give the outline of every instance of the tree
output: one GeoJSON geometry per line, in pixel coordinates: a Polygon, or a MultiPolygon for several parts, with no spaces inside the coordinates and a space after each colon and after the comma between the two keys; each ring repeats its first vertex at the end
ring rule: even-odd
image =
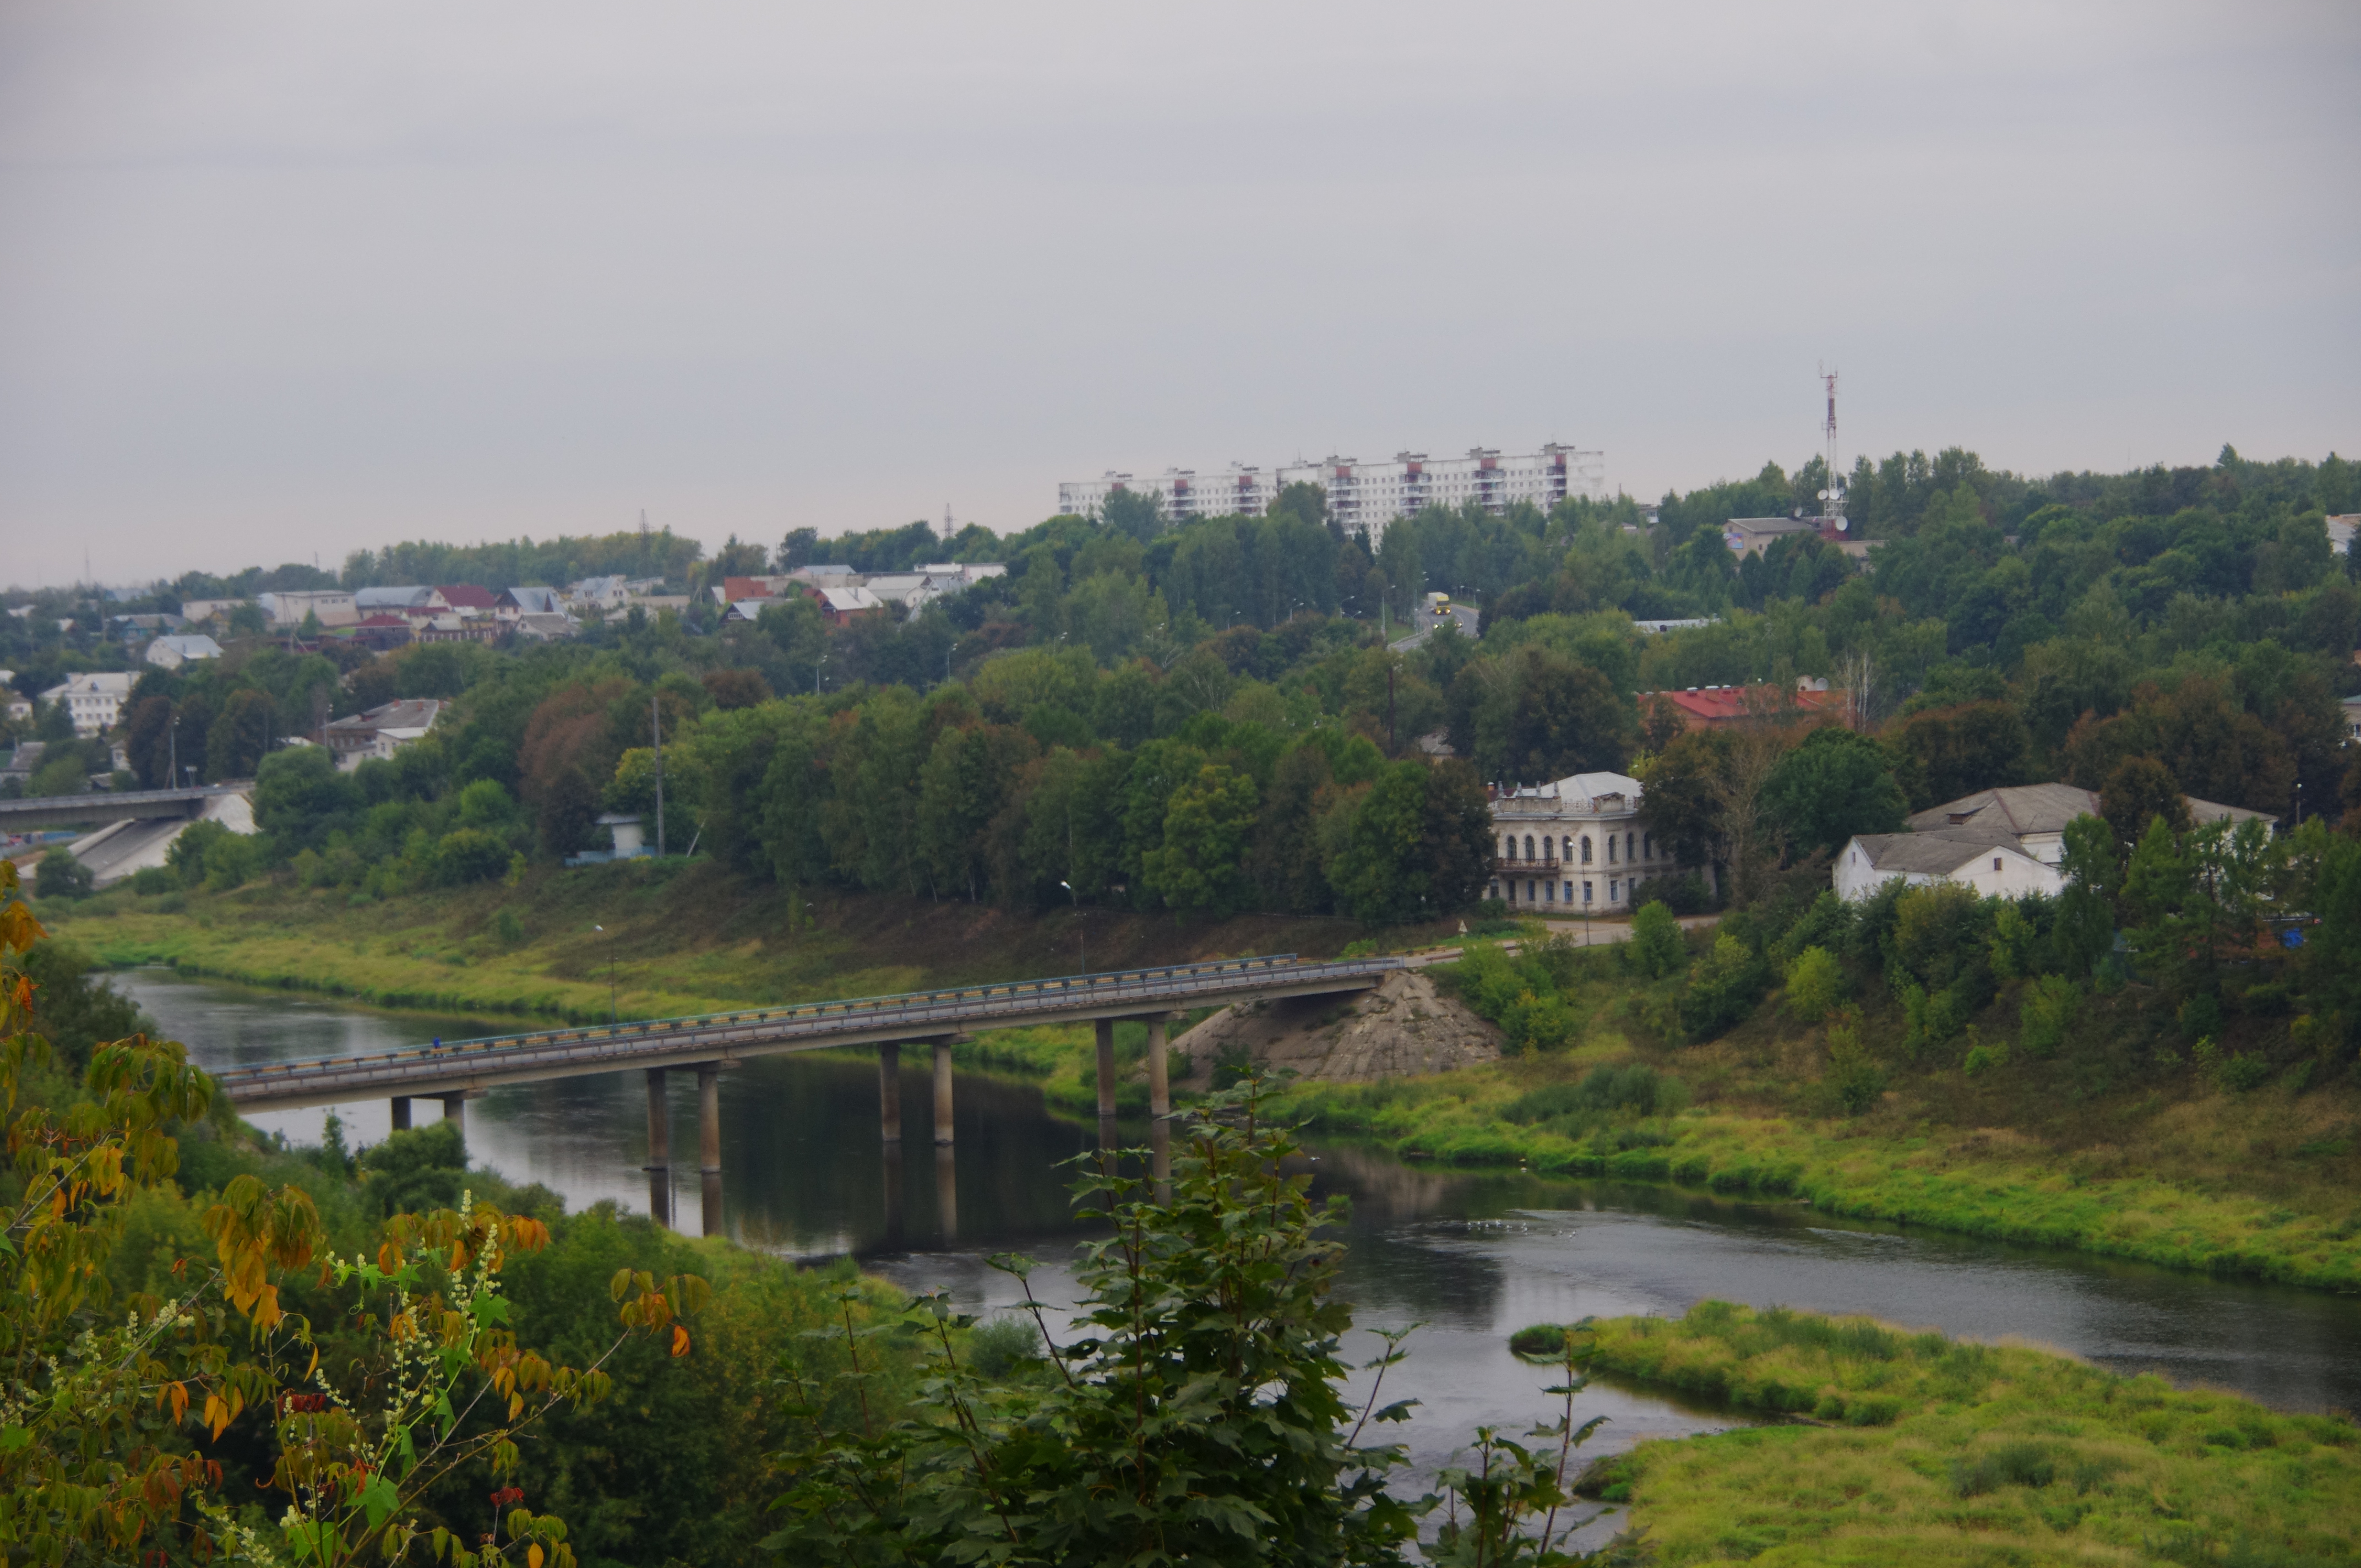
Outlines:
{"type": "Polygon", "coordinates": [[[87,895],[93,891],[93,872],[66,847],[50,848],[41,857],[36,872],[36,894],[43,899],[73,899],[87,895]]]}
{"type": "Polygon", "coordinates": [[[1637,727],[1631,707],[1598,671],[1540,646],[1529,645],[1520,650],[1514,663],[1504,750],[1492,772],[1494,776],[1522,780],[1555,779],[1576,772],[1620,771],[1628,760],[1637,727]]]}
{"type": "MultiPolygon", "coordinates": [[[[1336,1214],[1312,1206],[1304,1177],[1281,1174],[1297,1146],[1251,1114],[1237,1123],[1190,1121],[1174,1153],[1169,1199],[1119,1170],[1113,1156],[1082,1157],[1083,1198],[1115,1227],[1110,1238],[1084,1243],[1078,1283],[1086,1294],[1073,1339],[1061,1344],[1028,1285],[1029,1258],[994,1260],[1019,1281],[1051,1361],[1048,1378],[999,1383],[961,1355],[962,1319],[941,1296],[922,1298],[911,1313],[935,1371],[922,1400],[944,1416],[833,1432],[823,1419],[828,1386],[791,1372],[793,1397],[823,1435],[779,1459],[789,1480],[774,1548],[792,1560],[847,1564],[982,1560],[1013,1564],[1186,1562],[1239,1564],[1397,1563],[1423,1508],[1393,1498],[1382,1479],[1402,1458],[1397,1446],[1359,1446],[1367,1422],[1402,1420],[1407,1406],[1370,1407],[1357,1419],[1341,1396],[1348,1370],[1337,1354],[1352,1314],[1334,1287],[1343,1249],[1321,1234],[1336,1214]]],[[[875,1376],[848,1318],[844,1343],[858,1387],[875,1376]]]]}
{"type": "Polygon", "coordinates": [[[1327,754],[1316,744],[1297,745],[1280,760],[1264,798],[1252,851],[1253,873],[1267,907],[1301,913],[1322,913],[1329,905],[1330,892],[1322,863],[1318,834],[1319,817],[1334,785],[1327,754]]]}
{"type": "Polygon", "coordinates": [[[1144,494],[1118,488],[1110,494],[1101,506],[1101,521],[1112,532],[1143,543],[1149,541],[1164,531],[1161,491],[1144,494]]]}
{"type": "Polygon", "coordinates": [[[1423,764],[1407,762],[1389,765],[1369,787],[1340,801],[1322,826],[1328,877],[1340,906],[1356,918],[1371,923],[1402,923],[1416,917],[1428,894],[1419,852],[1425,830],[1426,786],[1423,764]]]}
{"type": "Polygon", "coordinates": [[[2060,869],[2064,880],[2053,937],[2068,971],[2077,977],[2090,973],[2113,949],[2114,936],[2114,901],[2121,881],[2122,851],[2113,826],[2102,817],[2083,816],[2071,819],[2064,828],[2060,869]]]}
{"type": "Polygon", "coordinates": [[[349,828],[359,801],[351,775],[340,772],[333,754],[322,746],[308,745],[280,750],[261,760],[253,797],[256,822],[288,854],[322,845],[332,831],[349,828]]]}
{"type": "Polygon", "coordinates": [[[2016,707],[2005,702],[1990,701],[1913,713],[1895,722],[1886,738],[1902,762],[1911,806],[1920,809],[1986,789],[2031,783],[2031,734],[2016,707]]]}
{"type": "Polygon", "coordinates": [[[2118,763],[2108,776],[2101,794],[2101,813],[2121,843],[2129,847],[2142,842],[2151,822],[2161,819],[2172,834],[2186,831],[2191,824],[2186,798],[2171,772],[2152,757],[2131,757],[2118,763]]]}
{"type": "Polygon", "coordinates": [[[1906,804],[1884,749],[1870,738],[1841,728],[1830,727],[1815,730],[1775,762],[1763,791],[1763,810],[1784,836],[1792,851],[1799,854],[1819,850],[1836,852],[1855,834],[1897,833],[1905,824],[1906,804]]]}
{"type": "Polygon", "coordinates": [[[1478,898],[1488,881],[1492,864],[1492,825],[1488,796],[1473,767],[1462,759],[1449,759],[1423,768],[1425,795],[1422,821],[1420,857],[1424,886],[1421,889],[1421,911],[1431,918],[1467,907],[1478,898]]]}
{"type": "Polygon", "coordinates": [[[1241,861],[1256,828],[1257,799],[1253,779],[1225,765],[1210,763],[1171,793],[1166,806],[1163,844],[1142,857],[1142,872],[1148,886],[1176,909],[1205,909],[1219,918],[1243,908],[1251,887],[1241,861]]]}
{"type": "Polygon", "coordinates": [[[124,720],[125,750],[132,769],[143,790],[176,787],[181,781],[172,777],[172,761],[176,748],[173,734],[173,705],[168,697],[157,694],[136,700],[124,720]]]}
{"type": "Polygon", "coordinates": [[[275,707],[267,694],[250,687],[232,691],[208,729],[206,738],[205,777],[212,781],[253,777],[272,740],[276,725],[275,707]]]}
{"type": "Polygon", "coordinates": [[[1633,913],[1630,942],[1626,949],[1630,963],[1643,976],[1656,980],[1679,971],[1688,961],[1682,928],[1672,910],[1660,901],[1651,901],[1633,913]]]}

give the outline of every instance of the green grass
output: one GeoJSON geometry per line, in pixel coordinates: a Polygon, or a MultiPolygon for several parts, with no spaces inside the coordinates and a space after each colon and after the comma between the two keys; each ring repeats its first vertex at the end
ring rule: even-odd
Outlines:
{"type": "Polygon", "coordinates": [[[1782,1423],[1640,1446],[1593,1469],[1586,1489],[1630,1504],[1664,1564],[2125,1564],[2166,1562],[2300,1565],[2361,1562],[2361,1432],[2344,1418],[2279,1414],[2227,1393],[2175,1390],[2156,1376],[2122,1377],[2044,1349],[1971,1344],[1872,1322],[1705,1301],[1679,1321],[1624,1318],[1596,1324],[1597,1367],[1787,1418],[1782,1423]]]}
{"type": "Polygon", "coordinates": [[[1545,1125],[1517,1125],[1502,1113],[1538,1081],[1588,1065],[1584,1052],[1565,1059],[1511,1061],[1431,1079],[1356,1086],[1302,1084],[1279,1096],[1272,1110],[1321,1130],[1370,1137],[1402,1157],[1475,1165],[1519,1165],[1554,1174],[1670,1181],[1725,1193],[1800,1198],[1830,1213],[1931,1226],[2028,1244],[2057,1245],[2181,1267],[2350,1290],[2361,1287],[2361,1206],[2349,1192],[2342,1210],[2295,1212],[2265,1196],[2219,1190],[2139,1175],[2085,1176],[2037,1143],[1988,1132],[1963,1135],[1929,1128],[1904,1137],[1865,1136],[1849,1124],[1696,1109],[1573,1139],[1545,1125]]]}
{"type": "Polygon", "coordinates": [[[980,905],[827,892],[787,894],[703,862],[537,870],[514,887],[493,883],[354,904],[343,894],[263,883],[229,893],[136,897],[126,887],[80,904],[42,901],[41,919],[112,967],[164,962],[193,974],[351,998],[375,1005],[570,1023],[597,1023],[608,1017],[610,953],[620,1015],[642,1018],[1076,972],[1085,939],[1093,970],[1280,950],[1323,956],[1367,934],[1352,923],[1251,916],[1218,924],[1104,908],[1025,914],[980,905]]]}

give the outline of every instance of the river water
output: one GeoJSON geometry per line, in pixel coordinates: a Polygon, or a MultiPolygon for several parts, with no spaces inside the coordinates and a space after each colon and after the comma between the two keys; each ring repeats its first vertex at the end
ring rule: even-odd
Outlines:
{"type": "MultiPolygon", "coordinates": [[[[1408,1437],[1418,1470],[1432,1471],[1481,1422],[1514,1434],[1552,1412],[1543,1376],[1508,1355],[1505,1335],[1526,1323],[1629,1313],[1679,1314],[1702,1297],[1853,1313],[1988,1341],[2015,1336],[2119,1369],[2234,1388],[2282,1409],[2361,1409],[2361,1299],[2201,1276],[1951,1235],[1833,1220],[1795,1204],[1733,1201],[1658,1186],[1433,1170],[1350,1144],[1315,1144],[1314,1190],[1351,1198],[1345,1286],[1363,1325],[1419,1324],[1409,1363],[1388,1375],[1387,1394],[1422,1401],[1408,1437]]],[[[1071,1300],[1072,1223],[1060,1161],[1096,1146],[1093,1127],[1049,1113],[1029,1085],[962,1073],[956,1085],[954,1154],[932,1145],[925,1052],[907,1052],[904,1092],[906,1142],[889,1153],[878,1142],[874,1058],[831,1056],[756,1058],[721,1080],[724,1230],[745,1244],[796,1258],[856,1255],[872,1269],[913,1288],[947,1288],[972,1310],[1007,1310],[1017,1288],[985,1262],[992,1253],[1016,1249],[1042,1259],[1034,1288],[1051,1302],[1071,1300]]],[[[642,1076],[634,1072],[496,1089],[467,1108],[473,1157],[514,1180],[545,1182],[575,1210],[603,1199],[644,1213],[645,1102],[642,1076]]],[[[379,1013],[283,992],[254,991],[140,969],[113,980],[208,1067],[393,1048],[486,1033],[479,1021],[379,1013]]],[[[1582,1411],[1611,1418],[1594,1447],[1611,1453],[1642,1437],[1718,1430],[1739,1418],[1603,1381],[1582,1397],[1582,1411]]],[[[675,1223],[692,1234],[701,1227],[693,1074],[674,1074],[675,1223]]],[[[387,1102],[336,1107],[351,1142],[374,1142],[390,1131],[387,1102]]],[[[250,1117],[295,1143],[319,1141],[325,1110],[250,1117]]],[[[1355,1354],[1375,1354],[1375,1336],[1360,1334],[1355,1354]]],[[[1144,1144],[1146,1128],[1126,1124],[1123,1139],[1144,1144]]]]}

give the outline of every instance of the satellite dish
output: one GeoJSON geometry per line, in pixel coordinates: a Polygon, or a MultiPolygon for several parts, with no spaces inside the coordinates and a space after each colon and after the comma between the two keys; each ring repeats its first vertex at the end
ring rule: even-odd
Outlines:
{"type": "Polygon", "coordinates": [[[1839,515],[1836,520],[1836,528],[1840,532],[1845,532],[1849,530],[1849,520],[1839,515]]]}

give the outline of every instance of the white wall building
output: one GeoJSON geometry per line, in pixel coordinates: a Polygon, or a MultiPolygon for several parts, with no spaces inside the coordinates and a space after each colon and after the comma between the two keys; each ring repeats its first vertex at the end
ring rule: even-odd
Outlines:
{"type": "Polygon", "coordinates": [[[1603,453],[1552,443],[1532,453],[1505,455],[1497,449],[1472,448],[1463,456],[1434,459],[1422,453],[1401,451],[1389,461],[1366,463],[1346,455],[1263,468],[1234,464],[1220,471],[1168,468],[1161,476],[1143,477],[1110,470],[1095,480],[1063,482],[1058,487],[1060,513],[1095,517],[1116,491],[1158,495],[1162,517],[1171,523],[1224,515],[1263,516],[1281,488],[1294,483],[1311,483],[1326,492],[1329,515],[1347,531],[1366,532],[1374,545],[1389,521],[1435,505],[1454,510],[1471,501],[1496,514],[1521,500],[1545,510],[1568,496],[1603,497],[1603,453]]]}
{"type": "Polygon", "coordinates": [[[397,749],[423,738],[434,726],[445,704],[436,699],[401,699],[328,723],[322,734],[340,771],[352,772],[364,761],[390,759],[397,749]]]}
{"type": "Polygon", "coordinates": [[[314,616],[324,629],[357,626],[362,616],[353,593],[339,591],[294,591],[260,594],[258,603],[274,628],[298,628],[309,614],[314,616]]]}
{"type": "Polygon", "coordinates": [[[157,637],[151,641],[145,652],[144,662],[168,670],[177,668],[184,663],[220,658],[224,652],[212,636],[197,633],[157,637]]]}
{"type": "Polygon", "coordinates": [[[1491,802],[1491,817],[1499,850],[1488,894],[1533,914],[1620,914],[1629,910],[1636,883],[1676,870],[1668,850],[1660,850],[1637,817],[1643,791],[1639,780],[1613,773],[1590,773],[1499,794],[1491,802]]]}
{"type": "MultiPolygon", "coordinates": [[[[2004,831],[2019,848],[2045,865],[2056,867],[2062,860],[2062,837],[2067,824],[2078,817],[2101,815],[2099,793],[2059,783],[1987,789],[1912,815],[1907,820],[1912,832],[1922,833],[1951,828],[1996,828],[2004,831]]],[[[2198,825],[2224,820],[2270,819],[2270,814],[2184,796],[2191,820],[2198,825]]]]}
{"type": "Polygon", "coordinates": [[[85,739],[98,736],[116,724],[122,704],[128,696],[135,677],[127,672],[109,673],[75,673],[63,684],[41,692],[40,700],[52,706],[64,703],[71,718],[76,737],[85,739]]]}
{"type": "Polygon", "coordinates": [[[1855,836],[1839,856],[1832,872],[1832,883],[1841,898],[1866,901],[1889,881],[1900,880],[1915,887],[1947,882],[1972,887],[1980,895],[2015,898],[2033,893],[2055,897],[2064,887],[2060,873],[2020,847],[2005,828],[1941,828],[1928,832],[1855,836]]]}

